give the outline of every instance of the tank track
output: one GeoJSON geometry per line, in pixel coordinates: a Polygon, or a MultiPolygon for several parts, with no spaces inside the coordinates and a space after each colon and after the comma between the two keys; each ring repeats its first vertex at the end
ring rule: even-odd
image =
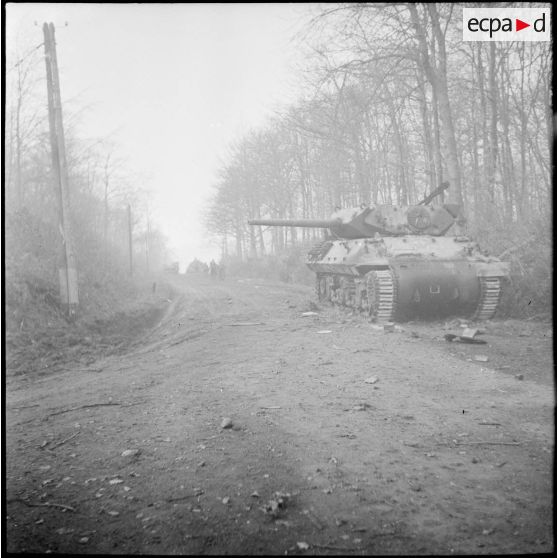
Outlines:
{"type": "Polygon", "coordinates": [[[496,311],[500,299],[501,289],[501,281],[499,277],[480,277],[481,293],[480,299],[476,310],[473,316],[473,320],[487,320],[492,318],[496,311]]]}
{"type": "MultiPolygon", "coordinates": [[[[316,296],[319,301],[327,301],[342,306],[347,306],[361,311],[365,310],[376,322],[389,322],[394,321],[397,308],[397,281],[392,270],[388,269],[369,271],[364,277],[363,283],[356,284],[354,278],[341,278],[341,284],[336,288],[329,282],[333,280],[330,274],[317,274],[316,279],[316,296]],[[325,280],[325,289],[320,290],[320,280],[325,280]],[[361,303],[360,293],[357,298],[357,291],[362,292],[364,304],[361,303]]],[[[481,295],[476,309],[472,317],[473,320],[483,321],[493,318],[499,304],[501,293],[501,277],[480,277],[481,295]]]]}
{"type": "Polygon", "coordinates": [[[366,274],[366,289],[367,293],[369,314],[380,322],[388,322],[393,321],[396,309],[397,291],[397,284],[393,272],[388,269],[383,270],[375,270],[371,271],[366,274]]]}

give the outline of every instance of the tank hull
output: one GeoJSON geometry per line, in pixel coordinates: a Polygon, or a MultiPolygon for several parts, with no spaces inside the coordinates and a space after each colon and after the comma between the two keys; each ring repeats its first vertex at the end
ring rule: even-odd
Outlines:
{"type": "Polygon", "coordinates": [[[319,299],[363,311],[378,321],[405,321],[415,319],[430,319],[456,316],[488,319],[494,316],[500,297],[502,279],[508,276],[508,264],[482,255],[475,243],[463,238],[447,237],[406,236],[397,238],[363,239],[328,241],[317,246],[308,255],[307,266],[316,273],[317,280],[316,287],[319,299]]]}

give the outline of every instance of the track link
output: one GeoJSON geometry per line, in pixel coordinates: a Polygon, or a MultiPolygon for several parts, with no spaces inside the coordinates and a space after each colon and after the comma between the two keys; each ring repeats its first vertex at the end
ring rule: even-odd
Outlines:
{"type": "Polygon", "coordinates": [[[481,294],[478,306],[472,318],[476,320],[487,320],[492,318],[496,311],[500,299],[501,289],[501,279],[498,277],[480,277],[481,290],[481,294]]]}
{"type": "Polygon", "coordinates": [[[380,322],[388,322],[393,320],[395,314],[397,291],[396,283],[394,275],[390,269],[384,270],[374,270],[367,273],[366,278],[366,282],[369,313],[380,322]]]}

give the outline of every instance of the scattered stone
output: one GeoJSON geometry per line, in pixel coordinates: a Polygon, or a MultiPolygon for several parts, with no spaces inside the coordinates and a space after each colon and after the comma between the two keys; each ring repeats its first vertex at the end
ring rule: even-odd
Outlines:
{"type": "Polygon", "coordinates": [[[115,517],[119,516],[121,514],[117,511],[109,511],[107,512],[110,516],[115,517]]]}
{"type": "Polygon", "coordinates": [[[473,464],[477,464],[480,463],[480,459],[476,457],[473,457],[471,461],[473,464]]]}
{"type": "Polygon", "coordinates": [[[128,450],[124,450],[121,455],[123,457],[129,457],[136,456],[140,454],[140,450],[138,449],[126,449],[128,450]]]}
{"type": "Polygon", "coordinates": [[[34,522],[38,525],[44,523],[44,519],[40,518],[42,519],[40,519],[34,522]]]}
{"type": "Polygon", "coordinates": [[[83,537],[81,538],[80,538],[78,542],[80,543],[78,544],[85,544],[89,542],[89,538],[87,537],[83,537]]]}
{"type": "Polygon", "coordinates": [[[370,384],[374,384],[378,382],[378,378],[376,376],[372,376],[364,380],[364,382],[370,384]]]}
{"type": "Polygon", "coordinates": [[[254,491],[250,496],[254,498],[258,498],[260,497],[258,492],[256,491],[254,491]]]}
{"type": "Polygon", "coordinates": [[[124,482],[122,479],[118,478],[114,478],[109,481],[109,484],[112,485],[120,484],[124,482]]]}
{"type": "Polygon", "coordinates": [[[304,312],[300,315],[303,317],[307,317],[319,315],[318,314],[317,312],[310,311],[308,312],[304,312]]]}
{"type": "Polygon", "coordinates": [[[204,467],[206,465],[205,461],[200,461],[202,462],[198,463],[199,468],[200,467],[204,467]]]}
{"type": "Polygon", "coordinates": [[[62,535],[70,534],[74,532],[74,529],[63,527],[56,530],[56,532],[57,534],[62,535]]]}
{"type": "Polygon", "coordinates": [[[473,358],[474,361],[481,362],[488,362],[488,357],[484,355],[475,355],[473,358]]]}
{"type": "Polygon", "coordinates": [[[319,334],[327,334],[332,333],[332,330],[321,330],[316,332],[319,334]]]}
{"type": "Polygon", "coordinates": [[[232,428],[233,426],[233,422],[231,418],[227,417],[224,417],[221,423],[221,428],[226,429],[232,428]]]}
{"type": "Polygon", "coordinates": [[[297,542],[297,546],[299,550],[308,550],[309,548],[309,544],[305,542],[297,542]]]}
{"type": "Polygon", "coordinates": [[[482,532],[483,535],[492,535],[490,534],[494,533],[494,529],[484,529],[482,532]]]}
{"type": "Polygon", "coordinates": [[[226,505],[229,504],[230,500],[230,498],[229,497],[225,497],[222,499],[222,503],[226,505]]]}

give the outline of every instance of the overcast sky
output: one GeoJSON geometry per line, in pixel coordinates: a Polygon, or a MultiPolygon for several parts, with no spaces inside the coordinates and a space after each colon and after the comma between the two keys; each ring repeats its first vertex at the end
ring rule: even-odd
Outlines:
{"type": "Polygon", "coordinates": [[[221,161],[226,159],[227,145],[252,127],[258,126],[282,104],[295,100],[298,95],[296,64],[301,59],[292,35],[306,22],[307,7],[300,4],[6,4],[7,42],[16,36],[42,43],[42,23],[51,21],[55,24],[62,98],[73,109],[88,107],[80,116],[79,135],[85,138],[110,138],[118,147],[118,153],[126,159],[129,167],[145,178],[145,186],[153,191],[153,216],[168,237],[175,256],[183,265],[195,257],[206,259],[220,255],[218,249],[207,242],[202,216],[221,161]]]}

